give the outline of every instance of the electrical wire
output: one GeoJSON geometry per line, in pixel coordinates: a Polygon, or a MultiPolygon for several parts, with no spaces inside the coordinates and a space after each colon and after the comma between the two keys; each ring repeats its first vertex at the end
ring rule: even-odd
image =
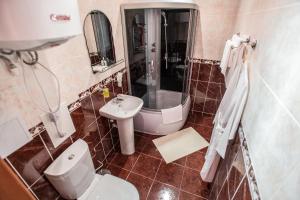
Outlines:
{"type": "MultiPolygon", "coordinates": [[[[29,95],[30,98],[37,108],[45,112],[50,114],[51,121],[53,121],[55,125],[56,130],[59,135],[59,136],[63,137],[65,134],[59,130],[56,117],[56,114],[60,109],[61,102],[60,85],[59,81],[56,75],[52,71],[42,64],[43,63],[38,62],[38,56],[37,52],[31,53],[33,52],[25,52],[30,56],[31,60],[32,61],[27,61],[25,60],[20,52],[18,52],[18,56],[25,64],[29,65],[32,72],[36,81],[38,86],[42,92],[42,94],[44,98],[48,108],[48,110],[46,110],[41,106],[33,99],[31,95],[29,95]],[[47,71],[49,73],[55,78],[57,84],[58,96],[58,104],[56,108],[52,109],[49,102],[45,92],[37,75],[32,66],[36,64],[37,64],[47,71]]],[[[26,80],[25,72],[25,68],[22,64],[22,69],[23,79],[25,87],[26,92],[29,94],[28,84],[26,80]]]]}
{"type": "MultiPolygon", "coordinates": [[[[31,70],[38,84],[38,85],[42,92],[43,96],[44,97],[48,107],[48,111],[43,108],[37,103],[35,101],[31,96],[32,95],[29,95],[34,104],[41,110],[48,113],[55,114],[60,108],[61,97],[60,92],[60,84],[58,79],[56,75],[49,69],[41,63],[36,60],[35,63],[42,67],[44,69],[54,77],[57,84],[58,96],[58,105],[56,109],[52,109],[48,101],[47,97],[39,79],[38,78],[36,73],[35,72],[31,66],[30,68],[31,70]]],[[[25,89],[27,90],[28,94],[30,94],[27,86],[28,84],[25,77],[25,70],[24,65],[22,65],[23,73],[23,78],[25,85],[25,89]]],[[[25,61],[21,55],[20,57],[25,64],[29,63],[33,63],[31,62],[25,61]]]]}
{"type": "Polygon", "coordinates": [[[49,114],[50,120],[55,124],[55,128],[59,136],[62,137],[66,134],[62,132],[61,132],[58,127],[57,120],[57,113],[60,109],[61,105],[61,103],[60,84],[58,78],[55,73],[54,73],[40,62],[38,62],[39,57],[37,52],[35,51],[20,51],[6,50],[0,49],[0,59],[4,61],[10,68],[15,68],[16,66],[10,59],[5,56],[3,55],[5,55],[9,56],[14,54],[16,55],[18,60],[29,66],[38,86],[40,89],[47,105],[48,109],[46,110],[35,101],[30,94],[28,87],[28,84],[26,80],[25,71],[25,67],[22,63],[21,65],[22,73],[25,89],[34,105],[39,109],[49,114]],[[49,102],[45,92],[39,79],[34,69],[34,65],[35,65],[37,64],[49,73],[55,78],[57,84],[58,96],[58,104],[56,108],[52,109],[49,102]],[[31,60],[28,60],[24,59],[24,52],[28,55],[31,60]]]}

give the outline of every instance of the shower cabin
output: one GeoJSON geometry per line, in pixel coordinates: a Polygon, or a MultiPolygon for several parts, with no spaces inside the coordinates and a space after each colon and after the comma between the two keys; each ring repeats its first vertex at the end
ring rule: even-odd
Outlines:
{"type": "Polygon", "coordinates": [[[193,49],[196,23],[198,14],[198,6],[194,3],[189,3],[154,1],[153,2],[133,3],[124,4],[121,6],[125,55],[128,78],[128,86],[130,94],[143,99],[144,105],[140,113],[134,119],[135,130],[141,132],[159,135],[171,133],[180,129],[186,121],[191,104],[191,100],[189,92],[191,68],[190,61],[193,53],[193,49]],[[163,123],[162,109],[169,109],[180,105],[182,105],[182,120],[167,124],[163,123]]]}

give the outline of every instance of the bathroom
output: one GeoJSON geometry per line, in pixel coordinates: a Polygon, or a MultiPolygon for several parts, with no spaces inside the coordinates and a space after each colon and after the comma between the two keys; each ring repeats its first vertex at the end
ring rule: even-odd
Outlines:
{"type": "MultiPolygon", "coordinates": [[[[223,0],[154,0],[60,0],[61,8],[52,2],[48,6],[43,6],[36,0],[25,0],[22,6],[15,0],[1,0],[0,6],[0,30],[0,199],[38,199],[43,200],[70,199],[193,200],[207,199],[211,200],[298,199],[300,142],[300,117],[298,87],[300,81],[298,77],[296,59],[300,50],[300,2],[285,0],[271,1],[223,0]],[[231,101],[231,83],[223,70],[226,58],[234,37],[245,38],[239,45],[244,47],[242,55],[235,58],[243,62],[241,76],[245,82],[242,99],[239,103],[238,119],[233,122],[235,131],[226,141],[225,152],[216,146],[217,154],[211,156],[218,128],[216,126],[221,109],[226,109],[226,100],[231,101]],[[19,40],[28,40],[18,30],[26,31],[27,35],[44,34],[50,26],[21,21],[34,16],[34,22],[38,22],[38,16],[44,16],[41,9],[60,9],[49,19],[63,27],[63,32],[73,36],[61,44],[52,43],[35,51],[20,51],[19,40]],[[198,134],[205,145],[196,151],[191,151],[170,161],[159,146],[165,137],[170,138],[191,129],[198,134]],[[55,179],[54,175],[72,168],[73,161],[89,163],[90,170],[82,183],[88,182],[79,193],[83,196],[76,193],[79,186],[74,183],[84,175],[83,169],[69,180],[55,179]],[[118,117],[116,112],[110,113],[111,105],[124,105],[129,101],[127,109],[135,108],[118,117]],[[165,119],[164,112],[179,107],[182,111],[180,120],[169,123],[165,121],[176,119],[178,115],[165,119]],[[77,23],[75,28],[66,28],[71,18],[71,23],[77,23]],[[60,166],[56,165],[61,160],[70,162],[60,166]],[[64,127],[67,134],[60,132],[58,127],[64,127]],[[60,15],[67,7],[68,15],[60,15]],[[54,110],[60,110],[60,114],[55,115],[54,110]],[[84,162],[77,157],[85,156],[84,162]],[[212,156],[214,164],[209,163],[212,156]]],[[[184,148],[194,148],[193,140],[189,143],[177,143],[168,149],[181,154],[184,148]]]]}

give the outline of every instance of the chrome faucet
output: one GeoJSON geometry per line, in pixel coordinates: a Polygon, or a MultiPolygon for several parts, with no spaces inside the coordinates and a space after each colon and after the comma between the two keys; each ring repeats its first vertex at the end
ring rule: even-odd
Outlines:
{"type": "Polygon", "coordinates": [[[118,104],[122,102],[123,101],[125,100],[119,97],[115,97],[113,100],[113,103],[118,104]]]}

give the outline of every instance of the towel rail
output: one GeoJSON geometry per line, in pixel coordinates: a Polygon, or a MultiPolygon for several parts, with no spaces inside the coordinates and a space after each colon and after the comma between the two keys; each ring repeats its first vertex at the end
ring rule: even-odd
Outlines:
{"type": "MultiPolygon", "coordinates": [[[[240,43],[248,44],[254,49],[255,48],[257,44],[257,40],[253,38],[250,37],[245,40],[240,43]]],[[[238,33],[235,34],[239,36],[241,35],[239,31],[238,33]]],[[[235,47],[233,49],[237,48],[239,47],[235,47]]]]}

